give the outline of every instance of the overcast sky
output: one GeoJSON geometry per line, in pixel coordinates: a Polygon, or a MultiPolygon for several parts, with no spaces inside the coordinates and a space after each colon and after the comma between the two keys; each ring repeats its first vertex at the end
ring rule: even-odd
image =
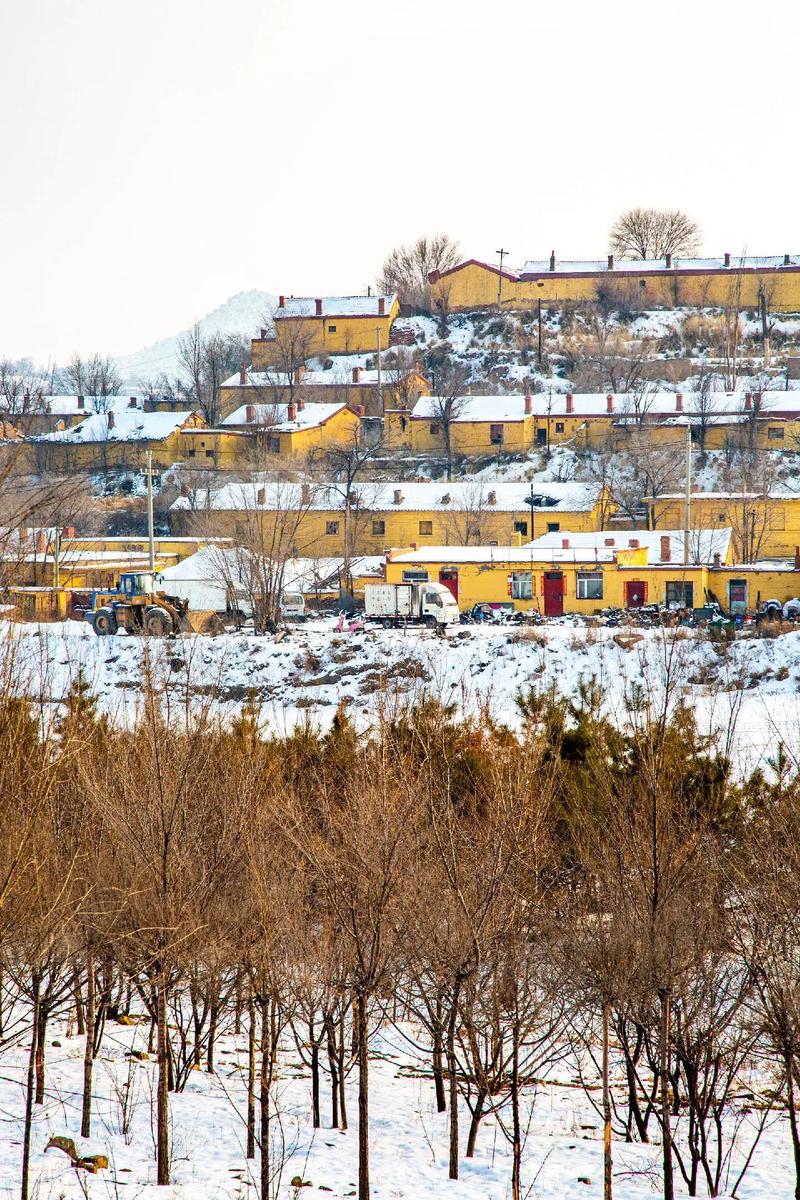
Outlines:
{"type": "Polygon", "coordinates": [[[0,354],[62,360],[73,350],[125,353],[180,330],[239,290],[253,288],[298,294],[359,292],[372,282],[388,249],[423,232],[448,231],[466,255],[489,259],[503,245],[515,267],[530,257],[602,257],[614,215],[632,205],[681,206],[701,224],[705,252],[800,253],[796,86],[800,6],[791,0],[758,6],[725,0],[406,0],[36,0],[0,0],[0,138],[4,167],[0,203],[0,354]]]}

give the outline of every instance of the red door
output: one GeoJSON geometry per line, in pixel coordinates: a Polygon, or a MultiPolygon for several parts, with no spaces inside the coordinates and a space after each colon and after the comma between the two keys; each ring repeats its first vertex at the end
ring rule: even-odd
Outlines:
{"type": "Polygon", "coordinates": [[[639,608],[643,606],[646,600],[646,584],[641,581],[626,581],[625,586],[625,600],[627,608],[639,608]]]}
{"type": "Polygon", "coordinates": [[[456,601],[458,600],[458,569],[446,569],[442,568],[439,574],[439,583],[448,588],[456,601]]]}
{"type": "Polygon", "coordinates": [[[545,572],[543,582],[544,615],[548,617],[563,616],[563,575],[559,572],[545,572]]]}

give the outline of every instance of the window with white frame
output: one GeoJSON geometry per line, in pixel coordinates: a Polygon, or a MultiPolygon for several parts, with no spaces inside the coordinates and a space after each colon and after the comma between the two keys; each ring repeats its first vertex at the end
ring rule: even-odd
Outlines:
{"type": "Polygon", "coordinates": [[[532,599],[533,593],[533,577],[532,572],[522,571],[517,572],[513,572],[511,578],[511,591],[512,599],[532,599]]]}
{"type": "Polygon", "coordinates": [[[601,572],[578,572],[576,583],[576,595],[578,600],[601,600],[603,597],[603,577],[601,572]]]}

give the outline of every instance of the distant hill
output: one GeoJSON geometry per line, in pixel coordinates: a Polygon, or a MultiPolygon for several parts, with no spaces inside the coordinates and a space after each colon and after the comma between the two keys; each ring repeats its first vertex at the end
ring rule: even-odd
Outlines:
{"type": "MultiPolygon", "coordinates": [[[[236,294],[198,321],[203,332],[209,336],[217,333],[254,335],[263,323],[265,316],[277,305],[277,297],[264,291],[254,289],[236,294]]],[[[142,381],[152,379],[164,373],[171,377],[178,372],[178,343],[188,329],[157,342],[139,351],[118,358],[117,363],[125,384],[135,385],[142,381]]]]}

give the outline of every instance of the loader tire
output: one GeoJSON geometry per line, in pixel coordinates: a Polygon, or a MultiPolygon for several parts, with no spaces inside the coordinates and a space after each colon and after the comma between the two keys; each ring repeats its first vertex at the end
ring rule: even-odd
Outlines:
{"type": "Polygon", "coordinates": [[[102,607],[96,611],[93,623],[95,633],[99,636],[110,636],[117,632],[118,624],[116,615],[111,607],[102,607]]]}
{"type": "Polygon", "coordinates": [[[145,614],[144,623],[144,633],[149,636],[166,637],[173,633],[173,623],[168,613],[156,606],[148,609],[145,614]]]}

